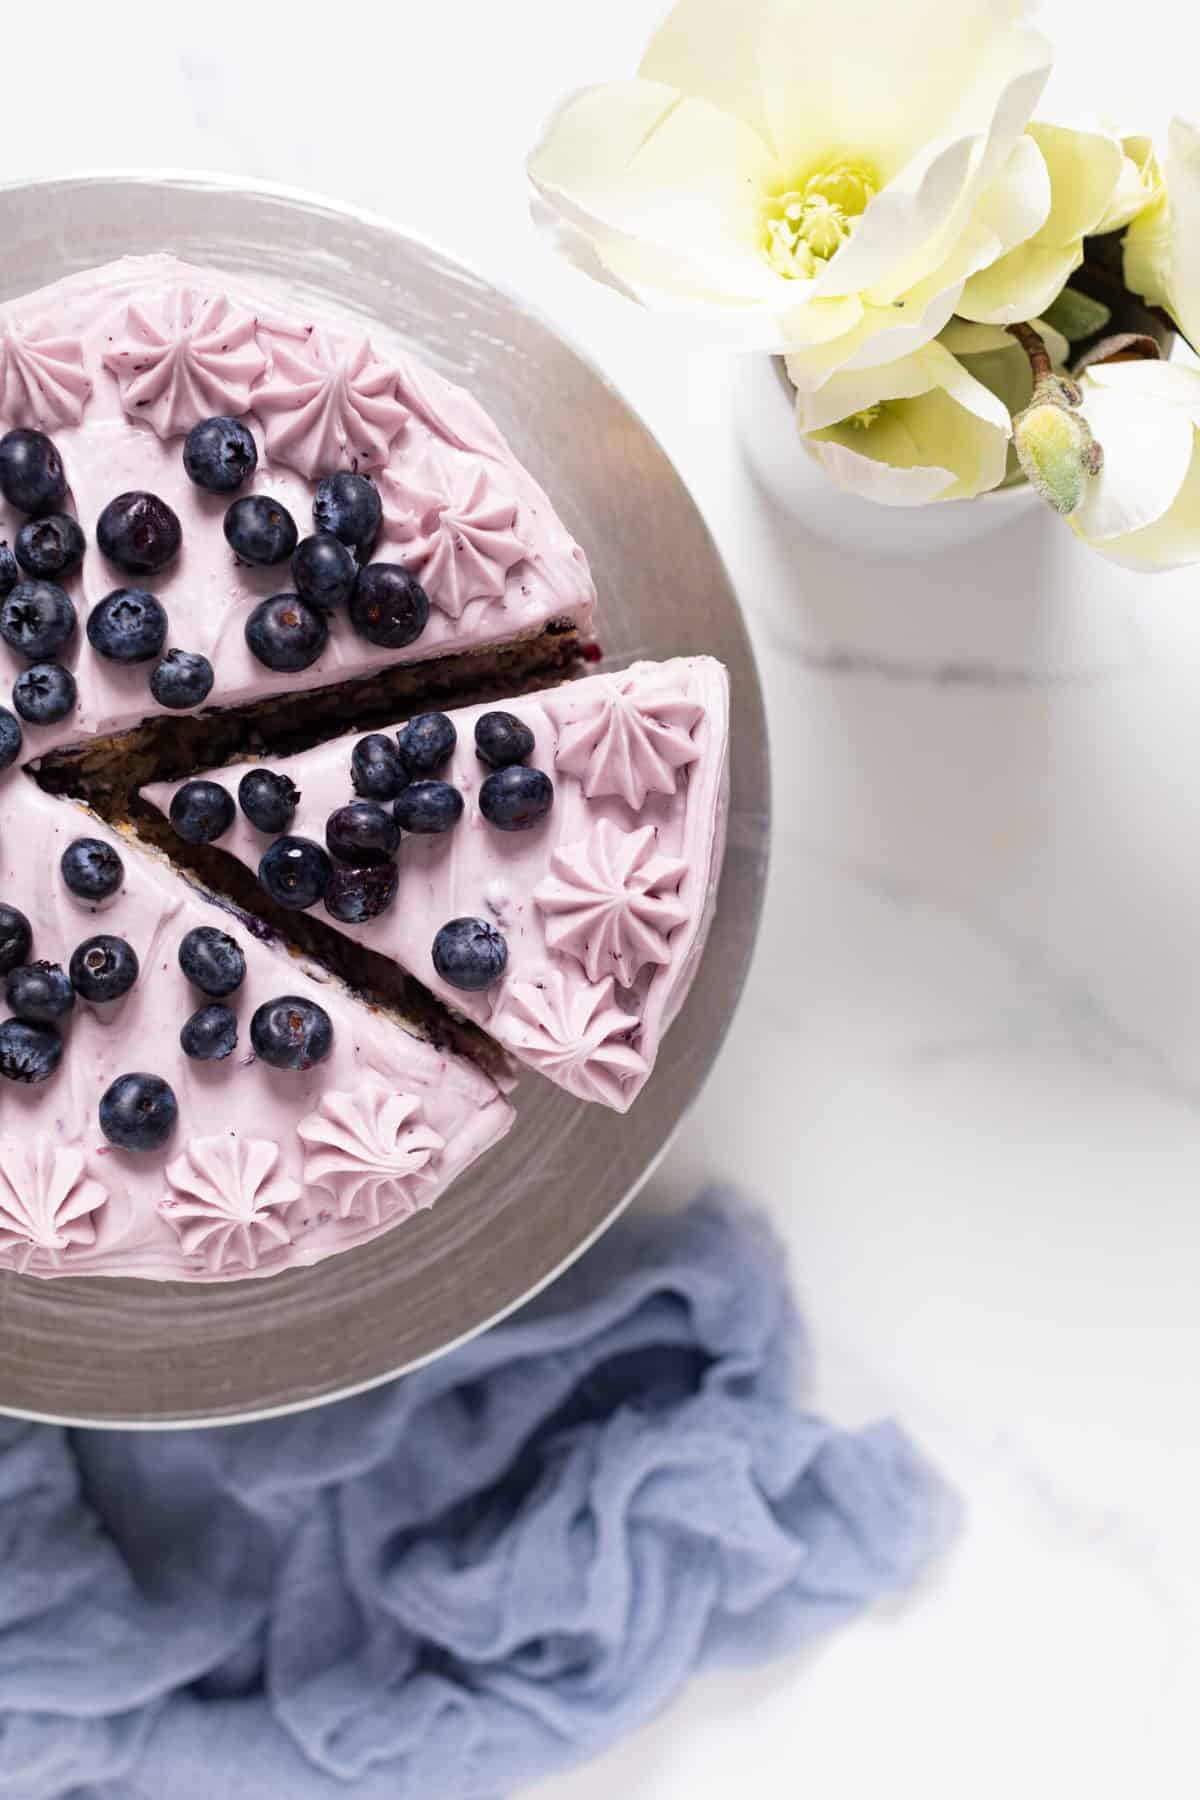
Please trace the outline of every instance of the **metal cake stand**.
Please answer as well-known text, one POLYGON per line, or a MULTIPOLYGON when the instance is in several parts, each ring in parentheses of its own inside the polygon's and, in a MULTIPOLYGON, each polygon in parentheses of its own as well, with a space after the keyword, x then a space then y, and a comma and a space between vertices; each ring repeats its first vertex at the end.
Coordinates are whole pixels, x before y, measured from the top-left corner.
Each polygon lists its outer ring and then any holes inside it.
POLYGON ((74 271, 128 254, 167 249, 186 259, 250 276, 274 277, 370 322, 379 336, 399 338, 482 399, 589 553, 600 594, 599 630, 608 663, 707 651, 727 664, 732 679, 733 769, 729 844, 715 923, 687 1005, 665 1042, 654 1078, 625 1118, 525 1075, 514 1096, 520 1119, 510 1136, 428 1212, 359 1249, 271 1280, 208 1286, 101 1279, 50 1281, 0 1274, 0 1411, 74 1423, 147 1427, 224 1422, 309 1406, 383 1381, 441 1353, 514 1308, 562 1270, 618 1215, 653 1170, 710 1069, 739 998, 756 933, 766 869, 768 757, 763 703, 743 620, 714 543, 670 462, 644 425, 596 369, 524 304, 383 222, 292 192, 213 179, 114 175, 46 181, 0 187, 1 295, 12 298, 74 271))

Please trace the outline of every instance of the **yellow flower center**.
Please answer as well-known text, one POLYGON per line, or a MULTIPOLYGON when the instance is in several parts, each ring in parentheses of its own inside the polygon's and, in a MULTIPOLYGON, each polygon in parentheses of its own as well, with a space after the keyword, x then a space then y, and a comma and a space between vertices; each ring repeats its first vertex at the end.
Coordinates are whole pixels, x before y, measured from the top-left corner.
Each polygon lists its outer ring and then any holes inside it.
POLYGON ((838 160, 810 175, 802 185, 770 198, 764 207, 763 252, 774 271, 790 279, 811 279, 851 235, 857 221, 878 189, 876 173, 860 161, 838 160))
POLYGON ((882 415, 884 409, 882 403, 877 403, 849 416, 844 423, 857 430, 868 431, 874 426, 882 415))

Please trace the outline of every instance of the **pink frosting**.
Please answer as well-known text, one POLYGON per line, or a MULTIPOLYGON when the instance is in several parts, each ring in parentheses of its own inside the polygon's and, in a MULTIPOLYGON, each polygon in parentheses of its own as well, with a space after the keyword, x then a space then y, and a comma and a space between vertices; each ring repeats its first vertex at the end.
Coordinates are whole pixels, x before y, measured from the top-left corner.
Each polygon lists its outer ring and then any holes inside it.
POLYGON ((26 330, 11 313, 0 320, 0 418, 6 426, 32 427, 48 431, 81 422, 92 385, 84 367, 82 345, 77 335, 57 332, 52 325, 26 330))
POLYGON ((307 1146, 304 1169, 306 1183, 329 1192, 340 1218, 360 1217, 373 1225, 410 1214, 427 1203, 420 1187, 445 1145, 442 1137, 425 1122, 420 1100, 370 1079, 352 1093, 332 1092, 324 1095, 317 1110, 299 1124, 298 1134, 307 1146))
POLYGON ((469 601, 503 599, 509 571, 525 557, 525 543, 516 528, 518 507, 515 497, 501 488, 488 464, 437 463, 431 457, 413 474, 385 472, 381 480, 385 532, 401 545, 401 561, 417 576, 433 604, 453 619, 460 619, 469 601))
POLYGON ((677 893, 687 869, 684 861, 660 854, 654 827, 623 833, 610 819, 599 819, 589 837, 556 850, 550 860, 551 875, 534 890, 534 901, 545 916, 546 943, 579 961, 592 983, 612 974, 621 986, 630 988, 645 965, 670 963, 670 935, 686 922, 687 912, 677 893))
POLYGON ((263 423, 269 455, 311 481, 341 468, 363 472, 386 467, 391 445, 408 419, 408 410, 397 397, 398 370, 378 360, 365 335, 345 344, 323 331, 316 331, 302 347, 282 337, 270 339, 271 364, 267 377, 255 391, 252 407, 263 423))
MULTIPOLYGON (((444 836, 406 836, 399 849, 399 898, 380 919, 338 929, 407 968, 457 1012, 469 1016, 542 1073, 574 1092, 624 1110, 633 1102, 653 1066, 663 1033, 687 993, 712 912, 723 852, 728 765, 728 694, 725 670, 709 657, 636 664, 619 676, 600 674, 542 693, 455 711, 457 747, 441 774, 464 795, 460 824, 444 836), (488 772, 474 751, 475 723, 497 704, 519 716, 534 734, 532 764, 554 780, 554 808, 535 829, 514 833, 494 829, 479 811, 479 789, 488 772), (482 994, 463 993, 441 980, 431 958, 435 935, 448 920, 480 916, 503 932, 509 953, 505 976, 482 994), (602 748, 622 730, 628 754, 608 758, 602 748)), ((349 773, 354 734, 272 765, 287 770, 302 794, 292 830, 321 843, 329 814, 354 796, 349 773)), ((218 847, 257 869, 265 842, 240 813, 218 847)), ((211 772, 234 795, 247 764, 211 772)), ((167 812, 175 784, 153 784, 146 797, 167 812)))
POLYGON ((55 1143, 41 1131, 25 1142, 0 1141, 0 1255, 21 1272, 40 1265, 57 1270, 73 1250, 94 1244, 96 1235, 94 1216, 109 1199, 104 1187, 86 1174, 84 1152, 76 1145, 55 1143))
POLYGON ((273 1252, 292 1244, 290 1221, 303 1191, 298 1183, 279 1170, 280 1150, 277 1143, 262 1138, 242 1138, 232 1132, 190 1140, 184 1153, 165 1169, 170 1191, 160 1203, 160 1212, 178 1233, 184 1255, 201 1259, 210 1274, 254 1269, 273 1252))
POLYGON ((187 433, 196 422, 210 416, 238 416, 248 409, 251 388, 266 367, 266 358, 257 344, 257 321, 253 312, 220 293, 182 286, 127 303, 123 322, 104 355, 104 366, 116 376, 125 411, 131 418, 145 418, 163 439, 187 433))

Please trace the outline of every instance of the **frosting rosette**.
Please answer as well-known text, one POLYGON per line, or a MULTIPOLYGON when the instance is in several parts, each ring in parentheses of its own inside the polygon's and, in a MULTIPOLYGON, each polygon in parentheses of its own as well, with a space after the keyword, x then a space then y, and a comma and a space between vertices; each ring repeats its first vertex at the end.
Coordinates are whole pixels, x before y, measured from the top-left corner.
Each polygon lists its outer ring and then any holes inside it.
POLYGON ((671 795, 676 791, 679 772, 700 756, 691 734, 705 712, 703 706, 669 683, 645 679, 636 666, 622 674, 601 678, 589 685, 586 697, 567 688, 546 698, 546 711, 561 733, 555 753, 556 768, 578 778, 588 799, 610 796, 622 799, 632 810, 639 811, 650 794, 671 795))
POLYGON ((687 867, 684 861, 660 853, 654 827, 624 833, 611 820, 601 819, 585 840, 558 848, 551 857, 551 874, 535 889, 533 898, 544 918, 547 945, 574 958, 593 982, 612 974, 622 987, 630 987, 647 964, 666 965, 670 960, 669 937, 689 916, 677 893, 687 867))
POLYGON ((0 1260, 22 1272, 34 1264, 57 1268, 72 1249, 91 1246, 95 1241, 95 1215, 109 1199, 104 1187, 85 1173, 83 1152, 74 1145, 56 1145, 46 1134, 38 1134, 24 1143, 7 1139, 0 1141, 0 1260))
POLYGON ((177 1231, 184 1254, 202 1259, 210 1271, 253 1269, 270 1254, 287 1246, 292 1240, 289 1218, 303 1191, 297 1183, 279 1170, 280 1146, 273 1141, 243 1137, 233 1132, 193 1139, 183 1154, 165 1169, 170 1191, 160 1203, 159 1213, 177 1231))
POLYGON ((131 418, 145 418, 161 438, 183 435, 205 417, 241 415, 248 409, 251 388, 266 367, 266 358, 257 344, 255 314, 226 295, 180 286, 148 301, 138 297, 128 302, 120 329, 113 335, 103 363, 117 378, 125 411, 131 418))
POLYGON ((1051 65, 1050 45, 1031 25, 1027 0, 924 0, 919 19, 887 0, 852 0, 837 6, 802 0, 678 0, 649 45, 635 79, 586 88, 563 102, 528 160, 540 216, 564 251, 583 267, 646 305, 689 322, 706 341, 729 348, 791 353, 794 378, 815 389, 837 369, 877 366, 909 353, 935 337, 955 311, 966 281, 1037 232, 1050 210, 1049 184, 1043 154, 1025 131, 1051 65))
POLYGON ((304 1183, 329 1193, 340 1218, 358 1217, 375 1227, 386 1217, 400 1219, 421 1207, 420 1181, 445 1147, 445 1141, 426 1121, 418 1098, 395 1090, 381 1080, 368 1080, 353 1092, 332 1092, 323 1096, 319 1107, 296 1128, 305 1148, 304 1183))
POLYGON ((47 431, 80 424, 93 385, 84 368, 81 342, 77 336, 58 332, 52 327, 26 327, 13 315, 0 316, 0 420, 6 426, 31 427, 47 431))
POLYGON ((488 464, 481 459, 442 464, 428 457, 414 470, 385 470, 380 478, 385 530, 400 547, 402 563, 418 577, 431 602, 450 618, 460 619, 467 605, 474 600, 500 600, 506 593, 508 571, 526 556, 526 547, 516 530, 517 502, 498 485, 488 464))
POLYGON ((303 344, 279 336, 269 340, 270 364, 266 376, 253 392, 252 409, 262 421, 269 456, 311 480, 339 469, 372 470, 388 464, 390 447, 408 419, 408 408, 398 399, 399 370, 379 360, 366 336, 343 343, 324 330, 315 330, 303 344))
POLYGON ((613 977, 589 985, 567 979, 562 969, 549 969, 534 979, 510 982, 491 1026, 496 1036, 578 1098, 599 1101, 623 1111, 629 1102, 628 1089, 647 1074, 647 1064, 631 1041, 640 1021, 615 1004, 613 977))

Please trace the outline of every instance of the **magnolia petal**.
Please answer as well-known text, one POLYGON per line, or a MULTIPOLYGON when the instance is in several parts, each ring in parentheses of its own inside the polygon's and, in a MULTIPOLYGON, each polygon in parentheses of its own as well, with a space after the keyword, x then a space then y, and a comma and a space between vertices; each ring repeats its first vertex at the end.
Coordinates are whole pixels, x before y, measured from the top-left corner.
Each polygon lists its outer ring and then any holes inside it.
POLYGON ((1126 363, 1094 364, 1089 368, 1085 390, 1095 387, 1110 389, 1125 395, 1137 395, 1183 409, 1190 415, 1194 424, 1200 427, 1200 370, 1178 362, 1148 359, 1126 363))
POLYGON ((813 392, 839 370, 876 368, 913 352, 936 337, 955 312, 964 281, 958 263, 952 263, 909 291, 903 301, 885 306, 862 305, 858 322, 846 334, 815 344, 790 349, 787 369, 796 388, 813 392))
POLYGON ((839 488, 875 503, 894 506, 922 506, 945 498, 957 482, 953 471, 930 466, 906 466, 873 458, 853 450, 840 439, 805 439, 810 453, 839 488))
POLYGON ((797 394, 797 418, 801 431, 810 432, 843 421, 880 403, 919 397, 941 387, 959 404, 1007 438, 1012 426, 1007 409, 989 390, 971 376, 940 342, 932 342, 906 357, 877 369, 838 372, 816 392, 797 394))
POLYGON ((1049 214, 1039 236, 1045 244, 1063 246, 1094 231, 1110 205, 1123 170, 1124 154, 1120 141, 1112 132, 1077 128, 1045 122, 1033 122, 1028 131, 1041 150, 1050 173, 1052 200, 1049 214))
POLYGON ((1151 136, 1127 136, 1121 139, 1123 159, 1121 172, 1105 212, 1092 229, 1098 235, 1122 230, 1156 201, 1161 193, 1162 179, 1151 136))
POLYGON ((1168 195, 1172 218, 1172 234, 1168 305, 1184 334, 1195 349, 1200 343, 1200 130, 1190 122, 1178 117, 1172 123, 1169 136, 1168 167, 1168 195))
POLYGON ((1039 244, 1036 240, 1017 248, 972 278, 965 285, 959 307, 960 315, 971 321, 1005 324, 1028 320, 1048 308, 1084 259, 1082 238, 1066 248, 1055 248, 1039 244))
MULTIPOLYGON (((1173 502, 1160 519, 1142 529, 1120 537, 1100 541, 1089 537, 1091 546, 1112 561, 1126 568, 1148 572, 1158 572, 1200 563, 1200 437, 1193 431, 1193 452, 1186 476, 1173 502)), ((1077 516, 1068 522, 1078 529, 1077 516)))
POLYGON ((1073 528, 1091 543, 1101 544, 1141 529, 1162 518, 1174 502, 1186 478, 1192 458, 1195 429, 1186 409, 1164 405, 1137 392, 1123 393, 1095 385, 1085 381, 1083 412, 1105 454, 1104 469, 1089 482, 1083 503, 1070 519, 1073 528))

